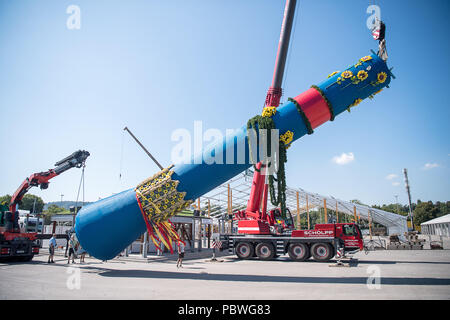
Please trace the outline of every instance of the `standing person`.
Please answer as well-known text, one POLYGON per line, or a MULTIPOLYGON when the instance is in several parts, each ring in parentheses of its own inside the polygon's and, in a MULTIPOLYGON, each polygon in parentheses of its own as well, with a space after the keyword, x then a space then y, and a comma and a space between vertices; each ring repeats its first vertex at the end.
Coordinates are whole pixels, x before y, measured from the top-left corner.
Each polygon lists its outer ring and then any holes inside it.
POLYGON ((49 241, 49 254, 48 263, 54 263, 54 259, 53 261, 55 249, 57 245, 56 240, 56 234, 52 234, 52 236, 49 241))
POLYGON ((185 247, 184 243, 182 241, 178 241, 178 253, 177 268, 182 267, 182 262, 184 257, 185 247))
POLYGON ((69 252, 68 255, 68 265, 70 262, 71 257, 72 259, 72 263, 75 263, 75 253, 76 243, 75 234, 73 233, 70 237, 68 243, 69 252))
POLYGON ((160 247, 160 255, 162 256, 164 252, 164 248, 165 248, 164 244, 161 240, 160 247))
POLYGON ((158 243, 159 248, 156 249, 157 253, 157 256, 161 256, 162 254, 161 246, 162 242, 163 241, 159 240, 158 243))
POLYGON ((69 246, 69 242, 70 234, 69 230, 66 230, 66 244, 64 257, 67 257, 68 250, 69 246))
POLYGON ((79 243, 78 248, 78 252, 80 259, 80 264, 85 262, 85 258, 86 252, 81 246, 79 243))

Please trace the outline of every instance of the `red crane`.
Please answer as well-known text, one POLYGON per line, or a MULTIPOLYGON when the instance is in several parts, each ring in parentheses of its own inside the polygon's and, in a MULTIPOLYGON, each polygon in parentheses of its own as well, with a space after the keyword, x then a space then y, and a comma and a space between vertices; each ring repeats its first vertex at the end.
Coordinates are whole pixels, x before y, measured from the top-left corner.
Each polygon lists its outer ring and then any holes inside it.
POLYGON ((6 226, 0 228, 0 259, 11 258, 19 258, 25 261, 31 260, 35 254, 39 253, 39 246, 36 242, 36 233, 21 232, 18 222, 19 214, 17 210, 24 196, 31 187, 38 186, 42 189, 47 189, 49 184, 49 180, 74 167, 79 168, 83 167, 87 158, 90 154, 86 151, 79 150, 67 157, 55 163, 55 168, 44 172, 35 173, 25 179, 13 195, 9 207, 9 211, 2 215, 2 220, 0 224, 6 226))
POLYGON ((90 155, 88 151, 80 150, 75 152, 69 156, 55 163, 56 167, 45 172, 34 173, 29 177, 25 179, 13 195, 10 203, 9 210, 13 213, 17 212, 17 207, 20 203, 24 196, 32 186, 38 186, 42 189, 47 189, 49 184, 49 180, 73 167, 81 168, 84 164, 87 158, 90 155))
MULTIPOLYGON (((350 223, 316 224, 313 230, 294 230, 294 224, 290 212, 287 208, 284 217, 280 208, 276 208, 267 213, 268 184, 266 171, 267 165, 260 162, 255 165, 251 192, 246 209, 235 213, 234 219, 238 221, 238 234, 223 234, 219 237, 223 244, 221 250, 228 249, 230 254, 235 252, 239 259, 250 259, 256 256, 261 260, 268 260, 286 253, 295 261, 307 261, 311 256, 317 261, 328 261, 335 256, 339 259, 347 253, 354 253, 363 249, 364 245, 361 231, 356 224, 350 223)), ((267 92, 265 107, 279 107, 282 92, 282 82, 290 36, 296 4, 296 0, 287 0, 285 10, 272 84, 267 92)))
MULTIPOLYGON (((235 214, 235 219, 239 221, 238 226, 245 234, 251 228, 261 234, 266 234, 270 233, 270 226, 274 226, 275 222, 280 219, 285 221, 280 221, 283 228, 293 229, 294 225, 288 208, 284 220, 279 208, 272 210, 267 214, 268 185, 266 180, 267 176, 263 171, 266 166, 260 162, 255 165, 255 171, 253 177, 252 187, 246 210, 240 211, 235 214)), ((275 65, 273 76, 272 83, 267 92, 265 103, 265 107, 273 107, 277 108, 280 104, 280 100, 282 96, 282 84, 291 33, 296 5, 296 0, 287 0, 286 3, 275 65)))

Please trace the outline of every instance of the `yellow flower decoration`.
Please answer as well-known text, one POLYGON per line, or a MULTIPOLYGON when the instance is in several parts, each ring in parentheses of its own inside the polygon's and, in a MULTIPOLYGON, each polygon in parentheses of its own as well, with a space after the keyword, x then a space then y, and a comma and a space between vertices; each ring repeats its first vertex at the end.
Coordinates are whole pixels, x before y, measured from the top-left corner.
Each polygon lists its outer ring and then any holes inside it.
POLYGON ((348 112, 350 112, 350 108, 354 107, 360 104, 363 100, 359 98, 357 98, 347 109, 348 112))
POLYGON ((377 78, 379 84, 380 82, 380 84, 385 82, 387 78, 387 74, 385 72, 382 72, 378 73, 377 78))
POLYGON ((362 70, 360 70, 357 75, 357 78, 362 81, 364 81, 366 78, 367 80, 368 74, 366 71, 362 70))
POLYGON ((354 75, 353 74, 351 71, 347 70, 347 71, 342 72, 341 76, 344 78, 350 78, 354 75))
POLYGON ((284 142, 287 146, 290 142, 292 142, 294 134, 294 133, 288 130, 284 134, 280 136, 280 141, 284 142))
POLYGON ((381 92, 382 91, 384 90, 382 89, 380 89, 380 90, 372 94, 375 95, 381 92))
POLYGON ((360 61, 365 62, 372 60, 372 57, 370 56, 364 56, 366 57, 362 57, 360 60, 360 61))
POLYGON ((329 78, 339 73, 339 71, 334 71, 334 72, 328 75, 328 79, 329 78))
POLYGON ((268 107, 264 107, 263 109, 262 116, 265 117, 271 117, 271 116, 276 114, 277 110, 276 112, 276 107, 270 106, 268 107))
POLYGON ((359 98, 358 99, 357 98, 351 106, 353 107, 356 106, 362 102, 363 100, 359 98))
POLYGON ((375 95, 376 95, 382 91, 384 89, 380 89, 380 90, 376 92, 369 96, 370 99, 373 99, 375 95))

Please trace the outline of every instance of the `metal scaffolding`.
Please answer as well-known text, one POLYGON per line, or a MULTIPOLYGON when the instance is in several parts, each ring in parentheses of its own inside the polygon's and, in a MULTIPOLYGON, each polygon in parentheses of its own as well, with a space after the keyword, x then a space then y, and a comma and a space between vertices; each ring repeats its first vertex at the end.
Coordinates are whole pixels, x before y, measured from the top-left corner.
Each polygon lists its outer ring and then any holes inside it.
MULTIPOLYGON (((319 208, 323 208, 344 214, 350 215, 356 219, 362 219, 377 223, 386 227, 388 235, 395 234, 403 235, 407 230, 407 217, 367 206, 355 203, 313 193, 300 188, 296 188, 286 187, 286 205, 290 210, 295 221, 298 214, 303 215, 309 210, 310 212, 315 211, 319 208)), ((253 170, 249 169, 219 186, 202 197, 202 207, 206 207, 209 199, 209 209, 211 217, 217 219, 224 219, 229 213, 230 207, 233 212, 247 208, 247 202, 249 198, 252 184, 253 170)), ((268 211, 275 207, 268 201, 268 211)))

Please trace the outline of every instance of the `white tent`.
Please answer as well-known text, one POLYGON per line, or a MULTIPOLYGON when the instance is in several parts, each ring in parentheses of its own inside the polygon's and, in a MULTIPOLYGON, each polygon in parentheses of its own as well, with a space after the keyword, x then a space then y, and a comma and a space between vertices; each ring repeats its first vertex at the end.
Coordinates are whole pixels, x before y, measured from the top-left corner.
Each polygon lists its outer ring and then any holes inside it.
POLYGON ((436 235, 450 237, 450 214, 445 215, 428 221, 421 224, 421 232, 424 234, 432 235, 436 235))
MULTIPOLYGON (((291 213, 295 218, 297 214, 306 214, 307 208, 311 209, 325 206, 331 210, 336 210, 342 213, 352 216, 356 213, 357 216, 367 220, 369 219, 386 227, 389 235, 397 234, 402 235, 408 230, 407 225, 407 217, 367 206, 358 204, 343 200, 340 200, 330 196, 328 197, 299 188, 286 187, 286 199, 287 207, 291 209, 291 213), (298 213, 293 209, 299 207, 298 213)), ((232 206, 233 210, 241 210, 246 208, 252 185, 253 170, 246 170, 245 172, 233 178, 206 194, 203 198, 211 201, 211 217, 217 218, 225 214, 227 211, 228 192, 232 193, 232 206), (228 191, 228 185, 231 190, 228 191)), ((274 208, 268 200, 268 210, 274 208)))

